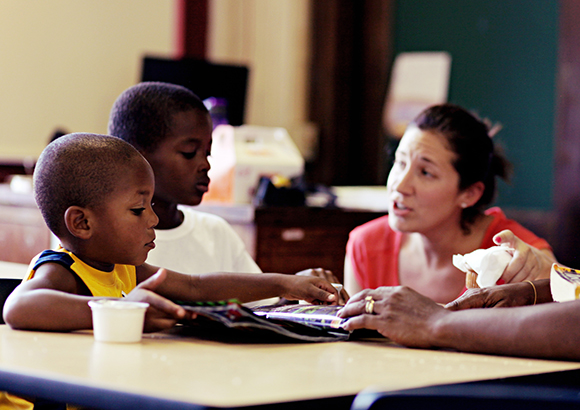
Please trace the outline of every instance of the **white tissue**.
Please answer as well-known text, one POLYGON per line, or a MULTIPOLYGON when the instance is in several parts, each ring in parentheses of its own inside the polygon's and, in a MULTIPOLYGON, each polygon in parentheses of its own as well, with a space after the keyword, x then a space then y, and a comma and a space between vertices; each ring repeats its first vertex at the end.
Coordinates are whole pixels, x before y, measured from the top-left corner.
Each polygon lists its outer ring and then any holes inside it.
POLYGON ((478 274, 476 281, 481 288, 495 285, 503 273, 510 261, 515 250, 506 246, 495 246, 487 249, 478 249, 466 255, 453 255, 453 265, 464 272, 473 271, 478 274))

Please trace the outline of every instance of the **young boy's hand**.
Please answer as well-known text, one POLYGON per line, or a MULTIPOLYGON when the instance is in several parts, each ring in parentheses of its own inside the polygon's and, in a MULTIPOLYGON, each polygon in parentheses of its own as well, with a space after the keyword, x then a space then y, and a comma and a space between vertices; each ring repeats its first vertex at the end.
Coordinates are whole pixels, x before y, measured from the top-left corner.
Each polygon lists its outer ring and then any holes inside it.
POLYGON ((195 314, 187 311, 182 307, 163 297, 155 293, 156 288, 165 280, 167 273, 165 269, 160 269, 157 273, 141 283, 127 296, 127 300, 150 303, 146 313, 144 331, 147 332, 153 332, 174 327, 178 320, 187 319, 194 319, 195 314))
MULTIPOLYGON (((335 275, 330 270, 326 270, 322 268, 312 268, 297 272, 296 275, 303 276, 311 276, 324 278, 333 284, 342 284, 335 275)), ((339 293, 339 299, 338 304, 343 305, 349 300, 349 296, 346 290, 342 287, 339 293)))
POLYGON ((281 277, 285 291, 285 293, 281 296, 289 300, 304 300, 313 304, 337 304, 339 299, 338 293, 331 283, 324 279, 319 277, 314 277, 295 275, 282 275, 281 277))

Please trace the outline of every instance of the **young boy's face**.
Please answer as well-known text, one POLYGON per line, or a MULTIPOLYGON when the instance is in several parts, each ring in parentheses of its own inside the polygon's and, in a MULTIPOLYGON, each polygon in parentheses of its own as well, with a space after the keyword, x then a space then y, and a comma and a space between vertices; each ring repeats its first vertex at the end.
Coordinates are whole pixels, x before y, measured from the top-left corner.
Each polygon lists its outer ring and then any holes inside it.
POLYGON ((162 201, 171 204, 198 205, 201 201, 204 194, 208 189, 210 180, 208 174, 210 167, 208 160, 211 151, 212 137, 212 127, 210 115, 193 109, 173 115, 173 125, 169 134, 161 143, 154 152, 144 154, 154 170, 156 187, 154 203, 162 201))
POLYGON ((93 255, 88 257, 104 264, 123 264, 139 266, 145 262, 148 252, 155 247, 154 243, 155 235, 154 228, 159 220, 152 208, 152 199, 154 191, 154 178, 151 167, 142 159, 138 166, 124 167, 119 176, 116 189, 104 204, 93 210, 91 248, 93 255))

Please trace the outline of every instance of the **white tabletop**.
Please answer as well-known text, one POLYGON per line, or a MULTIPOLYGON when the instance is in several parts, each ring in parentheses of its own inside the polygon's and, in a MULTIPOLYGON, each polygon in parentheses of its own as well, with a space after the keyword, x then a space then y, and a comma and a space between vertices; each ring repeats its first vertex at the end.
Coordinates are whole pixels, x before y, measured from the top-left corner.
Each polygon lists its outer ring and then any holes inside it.
POLYGON ((91 332, 60 333, 16 331, 0 325, 0 389, 26 386, 28 393, 59 392, 67 402, 80 397, 99 408, 107 408, 107 396, 132 400, 158 400, 186 405, 229 407, 287 402, 354 395, 367 387, 385 391, 575 369, 580 368, 580 363, 526 359, 402 348, 382 340, 361 342, 259 344, 218 342, 162 333, 146 335, 140 344, 108 344, 95 342, 91 332))

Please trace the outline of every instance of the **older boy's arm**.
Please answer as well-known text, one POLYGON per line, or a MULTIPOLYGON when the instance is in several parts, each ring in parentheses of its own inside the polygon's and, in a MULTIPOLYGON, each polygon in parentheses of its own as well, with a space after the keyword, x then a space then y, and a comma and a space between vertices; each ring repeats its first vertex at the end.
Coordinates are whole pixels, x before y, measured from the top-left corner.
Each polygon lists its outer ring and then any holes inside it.
POLYGON ((195 287, 201 294, 201 298, 205 300, 219 300, 235 298, 243 303, 278 296, 290 300, 304 300, 310 303, 319 304, 336 304, 338 300, 338 292, 328 280, 318 277, 310 277, 272 273, 254 274, 224 273, 213 273, 198 275, 195 287))
MULTIPOLYGON (((330 282, 322 278, 268 273, 258 274, 230 273, 211 273, 199 275, 187 275, 167 270, 167 276, 164 282, 157 287, 157 292, 165 297, 176 300, 195 301, 212 301, 232 299, 237 299, 242 303, 278 296, 291 300, 305 300, 312 303, 336 303, 338 296, 337 292, 330 282)), ((145 264, 137 268, 137 277, 139 282, 151 276, 159 269, 150 265, 145 264)))
POLYGON ((78 295, 77 284, 73 275, 60 265, 54 264, 44 264, 38 268, 35 277, 19 285, 8 298, 4 307, 4 319, 7 324, 16 329, 52 330, 61 331, 84 329, 92 329, 92 320, 90 308, 88 304, 90 297, 78 295))

